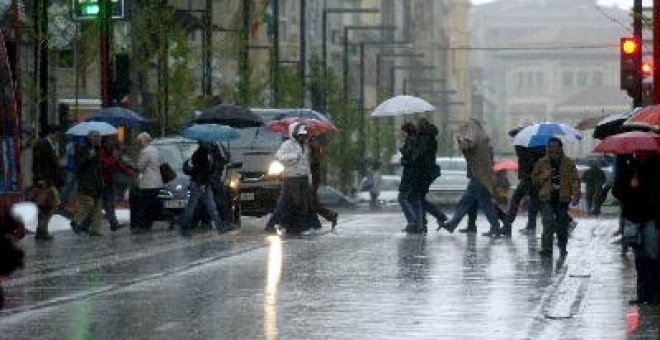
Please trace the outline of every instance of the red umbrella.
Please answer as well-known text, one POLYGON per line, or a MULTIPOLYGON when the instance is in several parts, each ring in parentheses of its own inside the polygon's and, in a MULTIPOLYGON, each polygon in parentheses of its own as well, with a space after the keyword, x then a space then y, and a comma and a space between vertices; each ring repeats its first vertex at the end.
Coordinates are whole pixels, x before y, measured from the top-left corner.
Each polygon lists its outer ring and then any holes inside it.
POLYGON ((638 126, 649 127, 655 129, 660 129, 660 105, 651 105, 653 106, 648 106, 641 109, 624 124, 626 126, 638 126))
POLYGON ((507 171, 511 171, 518 170, 518 162, 514 160, 510 159, 504 159, 495 163, 493 169, 495 171, 503 171, 501 170, 507 171))
POLYGON ((602 142, 598 144, 594 150, 594 152, 611 154, 630 154, 638 152, 653 152, 660 153, 660 135, 651 132, 637 131, 632 131, 607 137, 602 142))
POLYGON ((322 121, 315 119, 305 118, 290 117, 279 120, 272 121, 266 124, 266 129, 272 132, 277 133, 283 135, 288 135, 288 128, 291 123, 296 122, 300 122, 306 126, 311 136, 315 136, 323 134, 333 134, 338 131, 334 125, 330 122, 322 121))

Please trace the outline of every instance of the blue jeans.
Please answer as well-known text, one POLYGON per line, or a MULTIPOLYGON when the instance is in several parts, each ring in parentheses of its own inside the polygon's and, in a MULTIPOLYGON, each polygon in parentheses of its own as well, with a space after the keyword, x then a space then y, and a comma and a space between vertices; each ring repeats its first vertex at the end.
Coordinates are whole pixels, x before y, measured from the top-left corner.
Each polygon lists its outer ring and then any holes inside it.
POLYGON ((115 210, 115 194, 114 185, 110 184, 105 184, 102 190, 102 194, 101 198, 102 202, 102 209, 104 210, 106 219, 107 219, 110 225, 115 227, 118 226, 118 223, 115 210))
POLYGON ((219 230, 222 230, 227 227, 221 221, 210 185, 201 185, 191 182, 190 189, 190 196, 182 217, 181 223, 183 228, 191 228, 198 222, 194 220, 194 214, 198 204, 202 204, 209 216, 212 224, 219 230))
POLYGON ((446 223, 447 229, 453 230, 460 223, 463 218, 475 204, 481 209, 484 213, 490 224, 491 228, 490 230, 494 232, 499 232, 499 223, 496 209, 494 204, 491 199, 491 195, 481 183, 474 179, 470 179, 466 190, 457 205, 454 213, 451 219, 446 223))
POLYGON ((423 210, 421 200, 418 194, 415 193, 411 190, 399 191, 398 200, 401 208, 403 212, 406 219, 408 225, 415 225, 421 228, 421 223, 423 219, 423 210))

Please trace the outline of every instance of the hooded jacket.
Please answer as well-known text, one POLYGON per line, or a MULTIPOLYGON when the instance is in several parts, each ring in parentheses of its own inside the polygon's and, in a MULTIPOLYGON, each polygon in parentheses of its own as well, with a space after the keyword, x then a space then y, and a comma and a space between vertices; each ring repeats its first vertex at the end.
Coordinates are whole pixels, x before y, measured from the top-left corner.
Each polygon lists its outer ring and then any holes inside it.
POLYGON ((283 142, 274 157, 285 167, 281 175, 284 177, 301 177, 310 175, 310 152, 308 144, 301 144, 296 138, 303 127, 300 123, 295 122, 289 125, 289 139, 283 142))
MULTIPOLYGON (((562 154, 559 165, 559 174, 560 178, 559 189, 559 202, 564 203, 568 203, 573 199, 578 199, 580 196, 580 181, 578 172, 574 162, 569 158, 562 154)), ((541 202, 550 202, 552 198, 552 186, 551 181, 552 171, 551 162, 547 155, 538 161, 534 166, 531 177, 532 183, 537 189, 539 194, 539 198, 541 202)))
POLYGON ((440 169, 436 162, 438 129, 434 125, 428 124, 429 125, 424 125, 419 128, 416 141, 416 151, 418 155, 415 161, 416 172, 419 177, 417 179, 419 185, 418 190, 421 192, 427 192, 430 185, 440 174, 440 169))

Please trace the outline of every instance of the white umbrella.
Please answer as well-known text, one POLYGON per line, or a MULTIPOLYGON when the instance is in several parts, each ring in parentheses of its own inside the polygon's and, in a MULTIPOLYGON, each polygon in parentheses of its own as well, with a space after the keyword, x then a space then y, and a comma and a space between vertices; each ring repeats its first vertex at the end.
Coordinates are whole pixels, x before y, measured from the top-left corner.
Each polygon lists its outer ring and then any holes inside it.
POLYGON ((405 95, 399 95, 382 102, 371 114, 372 117, 377 117, 394 116, 434 111, 435 107, 423 99, 417 97, 405 95))

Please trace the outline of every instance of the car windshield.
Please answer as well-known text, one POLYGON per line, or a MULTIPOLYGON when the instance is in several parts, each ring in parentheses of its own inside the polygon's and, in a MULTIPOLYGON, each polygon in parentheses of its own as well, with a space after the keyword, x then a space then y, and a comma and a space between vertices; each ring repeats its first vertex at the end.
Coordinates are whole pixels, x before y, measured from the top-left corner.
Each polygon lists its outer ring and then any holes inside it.
POLYGON ((159 155, 161 162, 166 162, 173 168, 177 170, 181 170, 185 161, 190 158, 199 145, 196 143, 170 143, 168 144, 152 144, 159 150, 159 155))
POLYGON ((237 139, 233 140, 228 143, 230 148, 262 148, 275 149, 279 147, 282 141, 281 136, 269 131, 262 127, 251 127, 247 128, 236 129, 241 136, 237 139))

